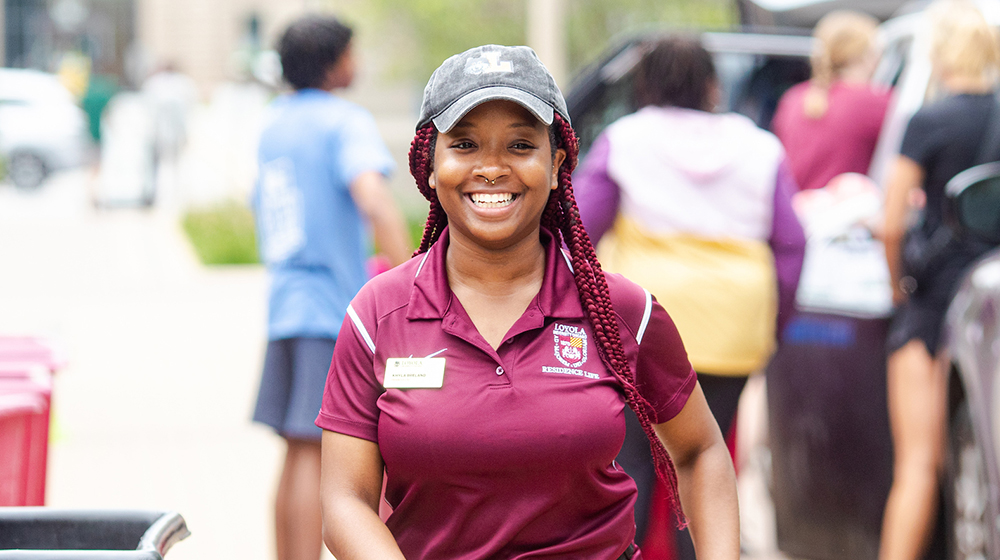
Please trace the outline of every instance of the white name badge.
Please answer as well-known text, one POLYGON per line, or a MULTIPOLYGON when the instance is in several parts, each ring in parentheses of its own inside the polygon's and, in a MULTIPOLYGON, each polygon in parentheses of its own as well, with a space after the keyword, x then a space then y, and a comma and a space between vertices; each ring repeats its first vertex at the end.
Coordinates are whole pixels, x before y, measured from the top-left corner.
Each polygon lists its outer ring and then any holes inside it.
POLYGON ((443 378, 445 363, 445 358, 389 358, 386 363, 383 386, 389 388, 409 389, 414 388, 441 388, 443 384, 443 378))

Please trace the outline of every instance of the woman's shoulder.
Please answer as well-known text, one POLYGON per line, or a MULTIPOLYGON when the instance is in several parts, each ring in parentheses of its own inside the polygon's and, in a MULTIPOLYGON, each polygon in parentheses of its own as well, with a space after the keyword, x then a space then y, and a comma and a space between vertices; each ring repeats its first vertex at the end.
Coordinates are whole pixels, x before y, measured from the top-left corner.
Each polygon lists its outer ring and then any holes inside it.
POLYGON ((763 162, 768 169, 776 169, 785 152, 784 148, 776 134, 760 127, 750 118, 742 114, 734 112, 714 114, 717 119, 716 138, 725 139, 724 143, 720 142, 719 149, 729 148, 732 153, 742 155, 744 161, 752 161, 763 162))
POLYGON ((856 108, 875 107, 883 111, 888 105, 893 92, 890 88, 868 83, 857 83, 841 81, 836 83, 829 89, 830 103, 843 105, 846 110, 849 106, 852 110, 856 108))
POLYGON ((604 272, 615 313, 623 320, 633 333, 637 332, 640 328, 644 317, 648 318, 652 302, 652 297, 650 293, 639 285, 618 273, 604 272))
POLYGON ((606 133, 613 139, 627 138, 634 141, 669 135, 688 141, 691 135, 739 139, 752 147, 761 142, 778 147, 780 143, 774 134, 761 128, 749 117, 735 112, 720 113, 691 109, 672 107, 647 106, 614 122, 606 129, 606 133))
POLYGON ((977 112, 992 107, 994 103, 992 95, 949 95, 922 107, 913 116, 914 120, 943 124, 953 122, 957 118, 961 120, 969 119, 978 120, 981 116, 977 112))
POLYGON ((408 303, 416 275, 428 253, 424 253, 415 256, 403 263, 371 278, 360 290, 351 303, 351 307, 357 312, 375 313, 379 318, 394 309, 404 306, 408 303))
POLYGON ((797 83, 788 88, 780 98, 779 103, 788 103, 800 99, 804 96, 810 85, 810 81, 809 80, 797 83))
POLYGON ((790 87, 780 96, 776 109, 776 114, 781 113, 786 113, 792 111, 801 111, 802 100, 809 85, 808 81, 795 84, 790 87))

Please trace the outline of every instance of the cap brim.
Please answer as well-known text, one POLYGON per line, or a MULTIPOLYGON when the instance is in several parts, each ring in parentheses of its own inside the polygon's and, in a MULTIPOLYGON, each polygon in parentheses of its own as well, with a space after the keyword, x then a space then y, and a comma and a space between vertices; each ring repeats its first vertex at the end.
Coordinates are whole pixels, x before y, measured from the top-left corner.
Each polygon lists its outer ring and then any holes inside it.
POLYGON ((446 133, 452 129, 467 113, 480 104, 494 100, 508 100, 518 103, 527 109, 546 125, 553 123, 554 113, 552 106, 531 94, 519 89, 503 86, 490 86, 473 91, 460 98, 439 114, 431 119, 439 132, 446 133))

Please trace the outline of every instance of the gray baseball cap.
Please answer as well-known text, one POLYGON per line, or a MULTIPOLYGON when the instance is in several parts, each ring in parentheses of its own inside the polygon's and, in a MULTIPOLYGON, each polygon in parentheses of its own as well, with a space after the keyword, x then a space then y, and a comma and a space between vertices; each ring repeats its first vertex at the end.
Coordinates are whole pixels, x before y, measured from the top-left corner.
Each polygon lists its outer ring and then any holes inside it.
POLYGON ((518 102, 548 126, 553 122, 555 112, 569 123, 570 119, 564 97, 552 77, 531 48, 524 46, 485 45, 471 49, 448 58, 434 71, 425 87, 417 130, 432 121, 439 132, 447 132, 471 110, 483 102, 501 99, 518 102))

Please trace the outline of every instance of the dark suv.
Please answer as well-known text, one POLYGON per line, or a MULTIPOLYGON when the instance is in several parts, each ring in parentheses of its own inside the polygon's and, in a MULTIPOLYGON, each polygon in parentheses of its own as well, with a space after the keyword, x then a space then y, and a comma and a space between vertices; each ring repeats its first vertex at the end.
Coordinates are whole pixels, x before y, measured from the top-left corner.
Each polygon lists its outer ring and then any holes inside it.
MULTIPOLYGON (((809 58, 813 38, 803 35, 780 34, 776 32, 735 33, 731 32, 706 32, 701 35, 704 45, 713 55, 722 91, 723 102, 720 111, 735 111, 748 116, 764 129, 768 127, 781 94, 791 85, 810 78, 809 58)), ((644 44, 659 37, 668 35, 671 31, 655 31, 628 37, 607 50, 600 60, 581 72, 568 91, 567 104, 575 129, 581 140, 581 153, 585 153, 598 134, 613 121, 638 109, 633 95, 634 71, 643 54, 644 44)))

